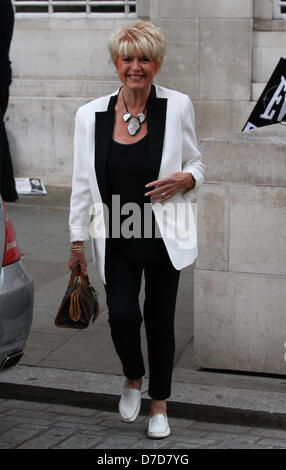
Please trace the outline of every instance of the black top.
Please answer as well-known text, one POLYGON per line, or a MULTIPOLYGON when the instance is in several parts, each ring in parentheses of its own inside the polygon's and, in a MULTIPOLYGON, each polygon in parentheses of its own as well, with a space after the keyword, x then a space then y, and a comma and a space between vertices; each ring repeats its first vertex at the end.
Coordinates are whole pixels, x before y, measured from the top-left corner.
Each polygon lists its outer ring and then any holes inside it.
POLYGON ((163 243, 159 230, 156 223, 149 197, 143 195, 148 191, 145 187, 148 181, 149 155, 148 135, 147 135, 134 144, 122 144, 112 140, 107 166, 108 203, 109 209, 109 234, 112 238, 112 242, 129 251, 146 256, 151 257, 155 256, 163 243), (118 196, 116 202, 117 206, 114 205, 114 197, 111 205, 112 195, 116 195, 120 195, 120 207, 118 196), (125 214, 120 215, 122 209, 126 209, 125 214), (117 237, 114 237, 115 230, 117 237), (126 204, 130 206, 122 207, 126 204))
POLYGON ((10 45, 12 38, 14 23, 14 12, 11 0, 0 0, 0 85, 9 85, 11 82, 11 63, 9 59, 9 55, 10 45))

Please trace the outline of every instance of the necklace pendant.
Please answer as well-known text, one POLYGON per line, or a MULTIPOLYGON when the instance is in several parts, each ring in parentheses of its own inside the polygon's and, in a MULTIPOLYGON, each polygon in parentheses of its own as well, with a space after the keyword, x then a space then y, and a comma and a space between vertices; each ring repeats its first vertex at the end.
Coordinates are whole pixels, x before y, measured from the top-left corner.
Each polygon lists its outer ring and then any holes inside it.
POLYGON ((131 136, 135 135, 140 128, 142 123, 145 121, 146 117, 144 113, 147 107, 147 103, 143 111, 137 115, 137 117, 134 116, 129 112, 124 98, 123 91, 122 92, 122 98, 125 106, 126 112, 122 117, 124 121, 124 122, 128 122, 128 124, 127 128, 131 136))
POLYGON ((132 115, 128 112, 129 113, 127 113, 122 116, 124 121, 126 122, 130 119, 132 115))
POLYGON ((139 113, 137 116, 139 120, 140 124, 142 124, 145 120, 146 118, 144 114, 143 113, 139 113))
POLYGON ((131 136, 135 135, 140 128, 140 123, 138 118, 132 116, 128 124, 128 130, 131 136))

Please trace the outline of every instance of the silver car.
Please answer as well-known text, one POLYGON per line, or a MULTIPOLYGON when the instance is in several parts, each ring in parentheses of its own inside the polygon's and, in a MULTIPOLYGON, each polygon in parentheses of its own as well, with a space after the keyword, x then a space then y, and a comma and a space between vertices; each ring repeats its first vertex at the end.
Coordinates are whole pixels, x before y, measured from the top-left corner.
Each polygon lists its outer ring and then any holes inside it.
POLYGON ((30 331, 32 320, 33 312, 34 292, 33 281, 20 258, 20 254, 11 220, 9 218, 5 204, 0 195, 0 370, 5 369, 17 363, 23 355, 24 347, 30 331))

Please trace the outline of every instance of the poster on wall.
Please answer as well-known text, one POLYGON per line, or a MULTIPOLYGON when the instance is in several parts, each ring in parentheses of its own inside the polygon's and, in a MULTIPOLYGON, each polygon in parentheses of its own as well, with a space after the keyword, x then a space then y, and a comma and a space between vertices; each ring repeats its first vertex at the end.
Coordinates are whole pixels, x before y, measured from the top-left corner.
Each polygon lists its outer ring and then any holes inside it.
POLYGON ((281 57, 273 73, 258 100, 248 120, 241 131, 245 131, 260 127, 278 123, 286 120, 286 59, 281 57))

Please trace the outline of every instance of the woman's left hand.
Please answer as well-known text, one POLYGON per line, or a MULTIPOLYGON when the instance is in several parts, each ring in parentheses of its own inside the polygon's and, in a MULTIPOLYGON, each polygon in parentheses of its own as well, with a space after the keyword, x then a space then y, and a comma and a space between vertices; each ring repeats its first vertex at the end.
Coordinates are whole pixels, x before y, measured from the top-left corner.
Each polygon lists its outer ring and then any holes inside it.
POLYGON ((179 191, 184 190, 183 194, 187 191, 193 188, 195 184, 195 180, 190 172, 176 172, 164 178, 149 183, 144 187, 149 188, 155 185, 155 189, 144 194, 151 197, 151 202, 163 202, 169 199, 173 196, 179 191))

